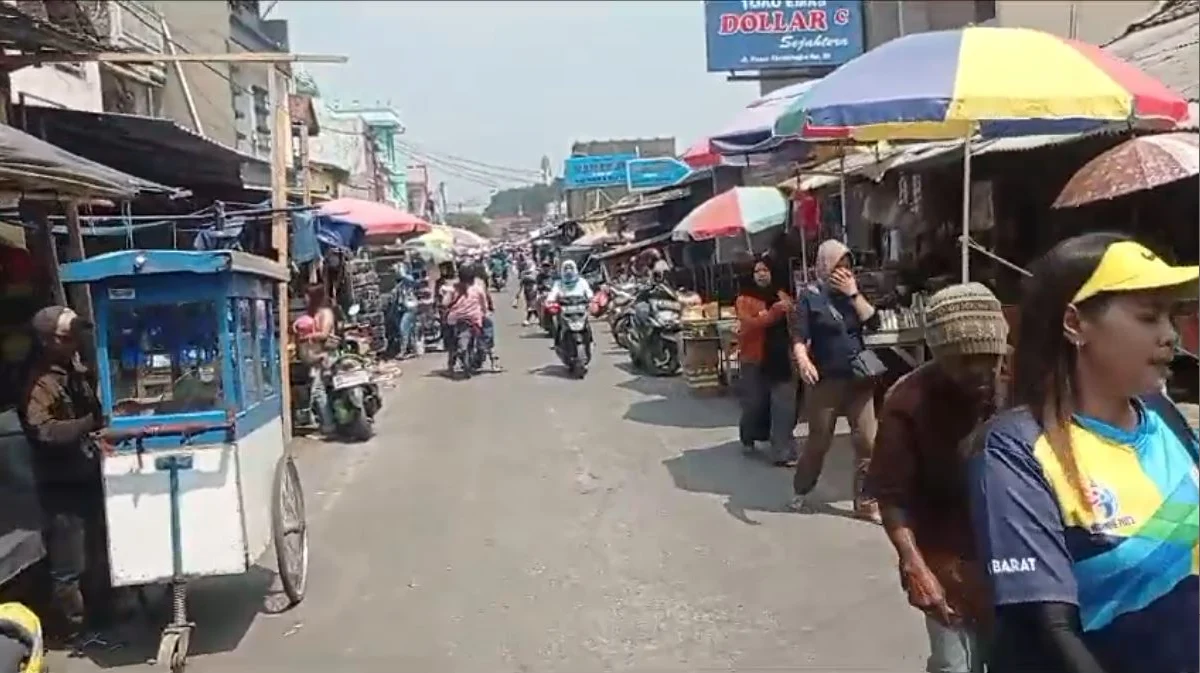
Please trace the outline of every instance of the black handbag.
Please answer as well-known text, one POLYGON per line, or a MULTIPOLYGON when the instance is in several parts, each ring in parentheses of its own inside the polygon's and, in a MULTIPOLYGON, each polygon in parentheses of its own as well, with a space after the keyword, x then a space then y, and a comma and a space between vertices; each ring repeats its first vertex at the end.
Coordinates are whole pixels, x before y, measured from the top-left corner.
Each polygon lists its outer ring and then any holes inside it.
POLYGON ((876 353, 869 349, 864 349, 851 358, 851 370, 855 378, 861 380, 881 376, 888 371, 887 367, 876 353))
MULTIPOLYGON (((885 374, 888 370, 886 365, 874 351, 865 348, 852 357, 850 363, 851 371, 857 381, 874 378, 885 374)), ((830 300, 829 305, 830 310, 844 330, 846 326, 843 315, 830 300)))

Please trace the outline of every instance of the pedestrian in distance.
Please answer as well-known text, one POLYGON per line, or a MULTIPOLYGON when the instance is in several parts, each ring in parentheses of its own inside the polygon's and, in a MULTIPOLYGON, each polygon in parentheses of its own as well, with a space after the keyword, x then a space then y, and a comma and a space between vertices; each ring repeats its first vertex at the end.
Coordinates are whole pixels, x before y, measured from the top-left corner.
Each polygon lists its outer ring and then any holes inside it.
POLYGON ((768 258, 762 257, 751 263, 741 276, 739 293, 734 303, 738 322, 738 341, 740 360, 740 386, 741 416, 739 424, 739 438, 745 454, 751 456, 758 454, 757 442, 769 442, 768 458, 779 466, 795 465, 796 451, 793 434, 795 423, 796 380, 790 350, 789 313, 795 308, 791 298, 777 281, 768 258))
POLYGON ((1062 241, 1035 263, 1023 298, 1013 360, 1012 407, 989 421, 969 461, 968 488, 979 555, 988 570, 994 625, 989 673, 1068 671, 1072 673, 1196 673, 1200 668, 1200 607, 1197 572, 1198 530, 1197 436, 1162 390, 1174 353, 1175 335, 1170 318, 1173 305, 1181 298, 1195 299, 1200 268, 1171 266, 1142 245, 1118 234, 1091 233, 1062 241))
POLYGON ((879 327, 879 317, 873 305, 860 293, 853 271, 851 251, 840 241, 830 238, 818 247, 815 263, 816 283, 800 292, 797 301, 793 350, 799 374, 807 389, 804 396, 804 417, 808 426, 808 434, 797 464, 793 482, 794 497, 791 504, 792 510, 803 511, 806 499, 817 484, 833 439, 837 418, 845 415, 850 425, 855 464, 852 484, 855 516, 868 520, 879 522, 878 507, 862 492, 876 433, 874 395, 876 379, 887 370, 877 355, 864 347, 863 332, 879 327))
POLYGON ((966 440, 997 410, 1001 397, 998 374, 1007 349, 1008 326, 999 300, 982 284, 970 283, 943 288, 929 298, 925 311, 926 340, 933 359, 902 377, 890 388, 879 412, 879 428, 868 474, 867 490, 879 503, 884 528, 898 556, 901 585, 911 605, 924 613, 931 651, 926 670, 932 673, 983 673, 986 635, 991 619, 985 576, 975 550, 967 493, 966 440))

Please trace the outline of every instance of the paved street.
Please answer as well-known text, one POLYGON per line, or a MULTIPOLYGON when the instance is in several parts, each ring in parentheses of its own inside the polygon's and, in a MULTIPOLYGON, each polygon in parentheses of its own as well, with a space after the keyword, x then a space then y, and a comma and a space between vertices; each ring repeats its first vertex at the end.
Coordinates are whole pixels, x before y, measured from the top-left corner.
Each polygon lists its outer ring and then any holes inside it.
MULTIPOLYGON (((790 493, 789 471, 749 461, 739 456, 732 399, 695 399, 680 380, 651 380, 628 373, 625 354, 608 350, 604 333, 593 371, 584 382, 562 378, 548 341, 517 325, 514 311, 500 314, 500 349, 507 371, 461 382, 443 379, 441 354, 411 362, 388 397, 377 440, 356 446, 304 442, 300 461, 308 494, 313 554, 308 599, 294 610, 272 615, 271 573, 195 585, 192 608, 198 628, 190 672, 206 673, 307 671, 469 673, 630 671, 640 673, 723 671, 917 672, 924 669, 924 628, 898 590, 893 559, 880 528, 847 518, 848 451, 838 451, 818 493, 832 503, 826 514, 796 515, 781 510, 790 493)), ((101 667, 128 664, 133 671, 153 652, 150 644, 127 648, 101 667)), ((67 663, 69 673, 96 670, 93 661, 67 663)))

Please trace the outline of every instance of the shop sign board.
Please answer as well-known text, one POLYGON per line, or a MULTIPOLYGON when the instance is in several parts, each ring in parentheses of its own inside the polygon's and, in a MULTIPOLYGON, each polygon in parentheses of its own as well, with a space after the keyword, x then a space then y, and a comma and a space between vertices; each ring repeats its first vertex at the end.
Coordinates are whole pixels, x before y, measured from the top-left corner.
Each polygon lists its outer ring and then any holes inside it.
POLYGON ((627 173, 628 187, 630 191, 649 190, 671 186, 686 178, 691 172, 691 168, 685 163, 673 157, 654 157, 656 158, 635 159, 627 162, 627 173))
POLYGON ((862 54, 864 50, 863 0, 705 0, 707 68, 708 72, 836 67, 862 54))
POLYGON ((638 154, 633 153, 575 156, 565 159, 563 175, 564 190, 577 190, 619 186, 625 186, 628 180, 627 165, 630 160, 637 159, 638 154))

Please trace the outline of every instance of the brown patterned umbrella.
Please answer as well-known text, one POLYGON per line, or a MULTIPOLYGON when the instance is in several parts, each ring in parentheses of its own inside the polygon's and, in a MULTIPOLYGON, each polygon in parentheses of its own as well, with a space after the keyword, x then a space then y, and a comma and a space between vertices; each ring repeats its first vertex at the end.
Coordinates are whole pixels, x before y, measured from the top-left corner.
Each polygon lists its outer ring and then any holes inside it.
POLYGON ((1055 208, 1073 207, 1149 189, 1187 178, 1195 178, 1200 172, 1200 135, 1194 133, 1179 132, 1133 138, 1095 157, 1074 174, 1053 204, 1055 208))

